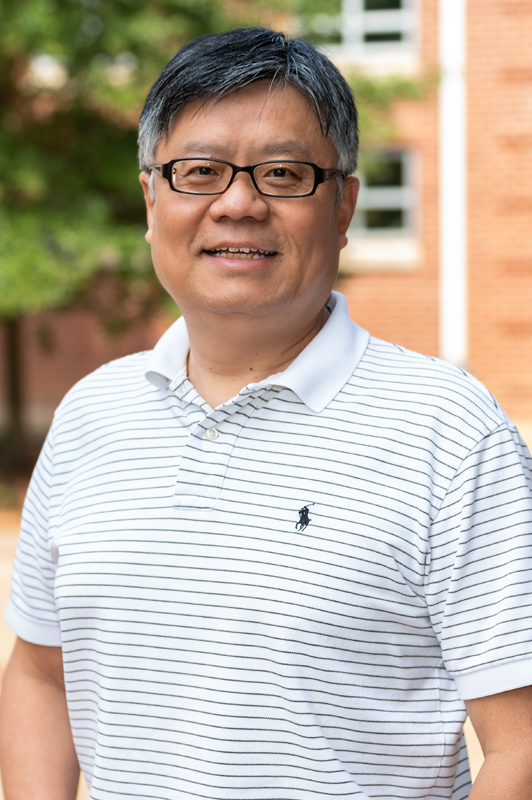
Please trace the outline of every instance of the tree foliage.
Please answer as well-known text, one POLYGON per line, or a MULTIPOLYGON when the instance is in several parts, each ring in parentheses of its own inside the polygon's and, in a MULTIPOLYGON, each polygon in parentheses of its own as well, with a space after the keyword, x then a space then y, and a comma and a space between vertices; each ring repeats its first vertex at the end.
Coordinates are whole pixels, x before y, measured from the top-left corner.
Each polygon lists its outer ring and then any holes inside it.
POLYGON ((136 125, 140 108, 154 77, 178 47, 192 37, 229 27, 232 23, 221 2, 210 0, 80 0, 3 0, 0 10, 0 296, 0 316, 7 318, 67 304, 83 289, 89 302, 92 276, 103 271, 123 278, 136 289, 128 295, 143 298, 159 291, 152 276, 147 246, 143 239, 144 210, 135 166, 136 125))

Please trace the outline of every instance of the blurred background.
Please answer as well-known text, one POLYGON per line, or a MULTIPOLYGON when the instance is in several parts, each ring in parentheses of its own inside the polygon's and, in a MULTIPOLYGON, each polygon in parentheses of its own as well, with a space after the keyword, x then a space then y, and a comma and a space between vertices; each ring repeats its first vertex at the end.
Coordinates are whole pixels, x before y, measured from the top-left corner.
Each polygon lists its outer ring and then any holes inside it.
MULTIPOLYGON (((486 384, 531 445, 532 439, 532 2, 525 0, 121 0, 0 0, 0 559, 0 601, 6 601, 22 498, 31 470, 58 403, 74 382, 110 359, 151 347, 178 314, 154 278, 148 248, 144 240, 145 216, 136 163, 136 128, 146 92, 175 50, 194 36, 257 23, 304 37, 323 48, 351 83, 361 112, 360 201, 341 264, 338 288, 347 296, 352 317, 374 335, 463 366, 486 384)), ((6 663, 12 639, 4 626, 0 632, 0 666, 6 663)))

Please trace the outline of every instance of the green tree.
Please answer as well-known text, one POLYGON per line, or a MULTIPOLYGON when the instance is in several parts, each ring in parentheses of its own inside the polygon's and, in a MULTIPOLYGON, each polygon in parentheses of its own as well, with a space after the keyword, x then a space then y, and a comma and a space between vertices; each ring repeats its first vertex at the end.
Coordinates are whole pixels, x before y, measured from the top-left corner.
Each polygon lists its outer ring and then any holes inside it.
POLYGON ((8 419, 6 439, 12 462, 20 458, 24 446, 19 343, 20 319, 44 308, 65 307, 77 299, 100 313, 109 326, 120 328, 137 316, 150 313, 164 297, 152 273, 148 250, 143 238, 145 216, 134 157, 139 109, 154 77, 179 46, 192 37, 232 26, 222 0, 56 0, 0 0, 0 320, 4 329, 8 419))

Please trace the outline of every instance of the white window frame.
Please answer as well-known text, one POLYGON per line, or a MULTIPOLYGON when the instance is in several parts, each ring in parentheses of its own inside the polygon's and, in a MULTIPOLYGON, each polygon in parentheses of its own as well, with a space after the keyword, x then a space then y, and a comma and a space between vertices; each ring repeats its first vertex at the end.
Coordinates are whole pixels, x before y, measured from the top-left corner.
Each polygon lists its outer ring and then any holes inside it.
POLYGON ((343 22, 342 30, 343 46, 351 52, 354 57, 362 57, 367 54, 386 51, 398 51, 411 50, 417 46, 419 15, 419 0, 402 0, 403 8, 396 10, 388 10, 368 11, 364 10, 364 0, 343 0, 342 16, 343 22), (369 42, 364 39, 367 34, 390 33, 400 32, 404 35, 400 41, 377 41, 369 42))
POLYGON ((363 172, 358 175, 361 183, 357 208, 349 231, 354 235, 359 236, 384 238, 415 235, 415 218, 417 203, 415 173, 415 158, 413 153, 406 149, 389 149, 381 151, 383 156, 391 158, 401 156, 403 167, 404 182, 402 187, 367 187, 363 172), (404 225, 400 228, 368 228, 363 223, 363 211, 378 209, 398 209, 402 211, 404 216, 404 225))

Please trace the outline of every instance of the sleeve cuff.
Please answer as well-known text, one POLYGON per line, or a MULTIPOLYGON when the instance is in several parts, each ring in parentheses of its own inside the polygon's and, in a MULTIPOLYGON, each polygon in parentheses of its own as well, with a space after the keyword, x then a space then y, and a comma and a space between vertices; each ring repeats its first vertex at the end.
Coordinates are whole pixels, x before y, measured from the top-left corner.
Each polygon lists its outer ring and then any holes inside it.
POLYGON ((12 601, 10 601, 5 612, 5 617, 7 622, 10 627, 20 638, 33 644, 45 646, 62 646, 61 631, 59 625, 45 622, 38 622, 29 619, 21 613, 19 609, 15 607, 12 601))
POLYGON ((523 658, 485 667, 460 674, 452 674, 459 695, 463 701, 492 695, 507 691, 532 685, 532 655, 523 658))

